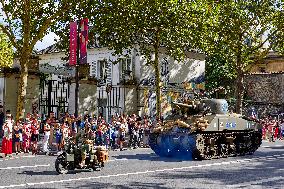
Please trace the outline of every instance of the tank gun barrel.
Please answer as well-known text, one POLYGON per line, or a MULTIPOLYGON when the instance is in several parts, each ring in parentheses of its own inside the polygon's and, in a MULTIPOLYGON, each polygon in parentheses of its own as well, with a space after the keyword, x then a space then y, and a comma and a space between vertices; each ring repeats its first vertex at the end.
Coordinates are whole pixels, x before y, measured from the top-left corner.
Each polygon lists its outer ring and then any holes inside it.
POLYGON ((196 105, 192 105, 181 103, 173 102, 172 104, 175 106, 179 107, 192 108, 190 109, 196 108, 196 105))

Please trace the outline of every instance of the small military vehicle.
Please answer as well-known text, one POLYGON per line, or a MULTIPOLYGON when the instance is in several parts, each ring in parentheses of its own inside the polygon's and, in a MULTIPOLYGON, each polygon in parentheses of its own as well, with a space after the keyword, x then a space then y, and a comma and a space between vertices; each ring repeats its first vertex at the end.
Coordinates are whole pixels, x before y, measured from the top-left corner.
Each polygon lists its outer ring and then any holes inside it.
POLYGON ((151 131, 149 139, 149 144, 152 150, 158 155, 164 157, 172 157, 182 159, 200 160, 204 159, 221 158, 232 156, 239 156, 254 153, 262 143, 261 133, 254 128, 255 124, 252 120, 237 114, 228 114, 228 102, 223 99, 203 99, 201 100, 189 100, 185 102, 176 102, 172 103, 172 110, 170 115, 168 115, 162 123, 156 125, 151 131))
POLYGON ((65 146, 65 150, 58 156, 55 162, 55 167, 56 171, 60 174, 65 174, 72 170, 79 169, 87 169, 92 171, 99 170, 103 167, 104 167, 105 162, 107 162, 109 156, 108 155, 108 151, 100 146, 96 147, 93 145, 93 141, 88 139, 84 145, 85 149, 87 147, 86 151, 87 151, 85 159, 85 166, 81 168, 80 164, 82 160, 82 146, 78 145, 78 144, 71 140, 65 146))

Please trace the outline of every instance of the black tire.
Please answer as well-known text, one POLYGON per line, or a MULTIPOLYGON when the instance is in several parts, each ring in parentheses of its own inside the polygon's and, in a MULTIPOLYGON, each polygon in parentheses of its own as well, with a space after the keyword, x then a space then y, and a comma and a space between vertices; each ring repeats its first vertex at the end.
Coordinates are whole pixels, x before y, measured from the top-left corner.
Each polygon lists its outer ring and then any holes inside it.
POLYGON ((60 174, 64 174, 68 173, 67 165, 65 161, 65 154, 62 154, 58 156, 55 162, 55 167, 56 171, 60 174))

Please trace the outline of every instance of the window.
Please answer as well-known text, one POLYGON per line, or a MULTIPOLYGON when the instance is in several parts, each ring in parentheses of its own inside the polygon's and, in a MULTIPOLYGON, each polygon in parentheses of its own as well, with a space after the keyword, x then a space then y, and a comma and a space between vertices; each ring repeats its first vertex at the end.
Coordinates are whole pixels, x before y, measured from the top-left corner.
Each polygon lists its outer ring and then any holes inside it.
POLYGON ((98 79, 100 79, 105 82, 106 82, 107 75, 106 70, 107 72, 107 61, 105 60, 99 60, 98 63, 98 79))
POLYGON ((130 58, 119 58, 119 73, 120 81, 124 80, 128 80, 132 78, 133 74, 132 63, 130 58))

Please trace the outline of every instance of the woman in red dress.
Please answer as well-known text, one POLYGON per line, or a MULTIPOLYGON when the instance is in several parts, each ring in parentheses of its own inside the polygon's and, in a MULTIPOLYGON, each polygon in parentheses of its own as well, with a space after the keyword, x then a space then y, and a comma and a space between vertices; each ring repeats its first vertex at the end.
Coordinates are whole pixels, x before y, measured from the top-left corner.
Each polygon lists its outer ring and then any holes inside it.
POLYGON ((4 153, 6 157, 7 155, 11 156, 12 154, 12 136, 13 124, 11 114, 7 114, 6 117, 6 121, 3 126, 3 134, 4 134, 2 142, 2 153, 4 153))

